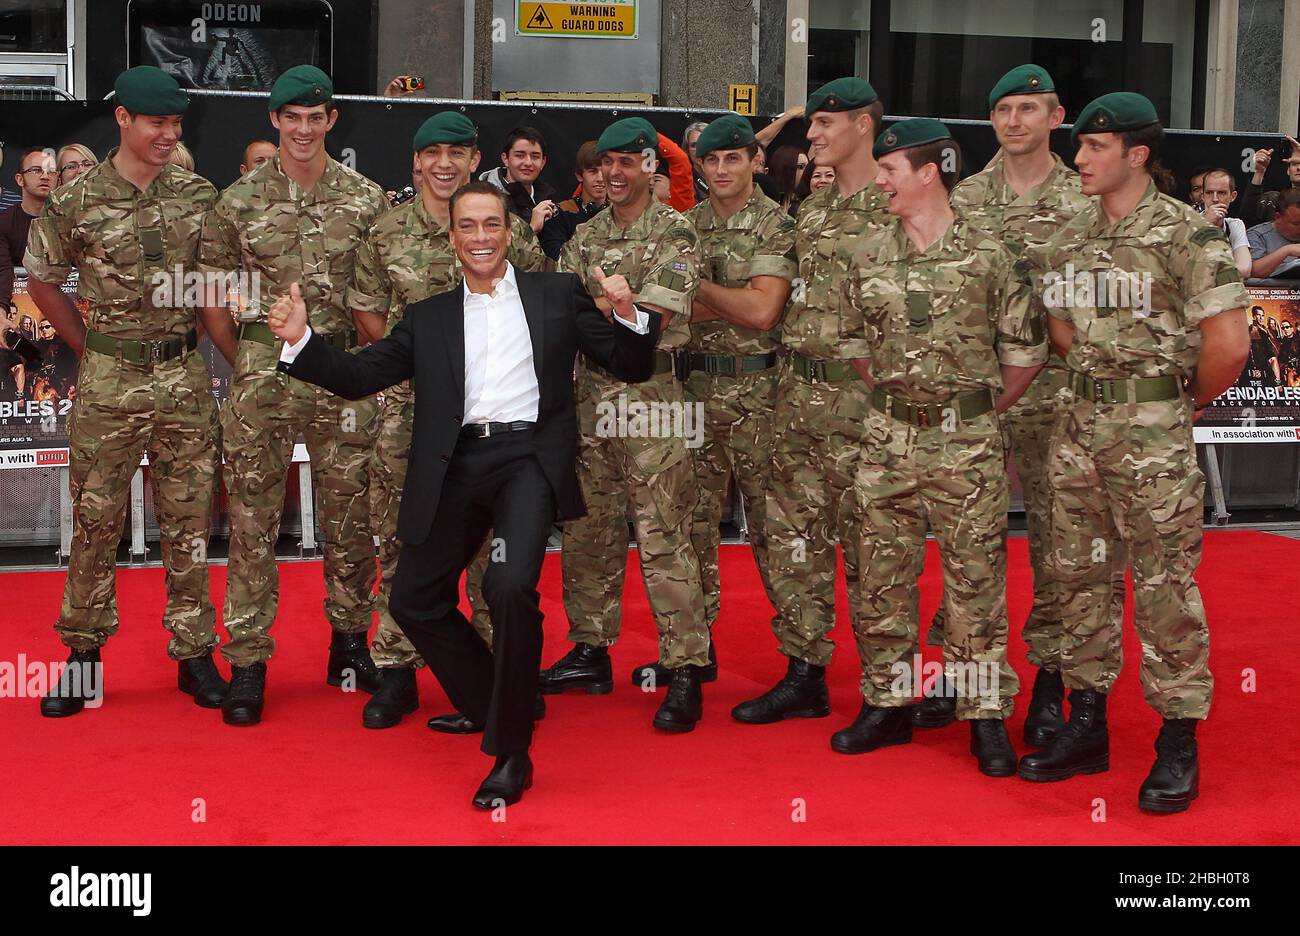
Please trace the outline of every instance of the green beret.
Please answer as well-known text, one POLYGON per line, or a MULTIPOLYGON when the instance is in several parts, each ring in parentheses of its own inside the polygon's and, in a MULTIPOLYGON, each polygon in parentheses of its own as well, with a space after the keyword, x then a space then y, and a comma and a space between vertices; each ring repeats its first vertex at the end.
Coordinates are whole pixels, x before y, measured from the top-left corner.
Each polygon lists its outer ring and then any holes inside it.
POLYGON ((703 129, 696 141, 695 157, 701 159, 710 152, 715 150, 738 149, 746 147, 755 142, 755 137, 749 120, 738 114, 730 113, 716 119, 703 129))
POLYGON ((1084 133, 1102 133, 1121 132, 1143 128, 1159 122, 1159 117, 1153 104, 1143 95, 1131 92, 1114 92, 1095 99, 1081 111, 1071 130, 1071 141, 1076 144, 1078 135, 1084 133))
POLYGON ((1010 95, 1055 92, 1055 86, 1050 74, 1042 67, 1032 64, 1026 64, 1010 69, 995 85, 989 95, 989 107, 991 111, 1002 98, 1010 95))
POLYGON ((877 158, 889 153, 952 138, 950 131, 943 123, 932 118, 911 118, 894 123, 882 134, 876 138, 873 148, 873 156, 877 158))
POLYGON ((457 111, 444 111, 428 118, 419 128, 414 137, 413 148, 416 153, 429 146, 437 144, 475 144, 477 137, 477 128, 469 118, 457 111))
POLYGON ((658 135, 656 130, 646 119, 639 117, 631 117, 614 122, 602 132, 596 143, 596 151, 597 155, 607 151, 624 152, 640 152, 647 149, 658 151, 658 135))
POLYGON ((331 80, 321 69, 311 65, 298 65, 288 69, 277 78, 272 87, 268 104, 268 110, 274 112, 286 105, 314 106, 324 104, 333 97, 333 88, 331 80))
POLYGON ((121 73, 116 80, 114 88, 118 103, 130 113, 153 116, 165 116, 185 113, 189 103, 188 95, 171 75, 154 66, 136 66, 121 73))
POLYGON ((810 95, 805 106, 805 118, 811 118, 816 111, 823 110, 836 112, 855 109, 869 105, 878 100, 878 95, 869 82, 864 79, 856 77, 843 77, 824 84, 810 95))

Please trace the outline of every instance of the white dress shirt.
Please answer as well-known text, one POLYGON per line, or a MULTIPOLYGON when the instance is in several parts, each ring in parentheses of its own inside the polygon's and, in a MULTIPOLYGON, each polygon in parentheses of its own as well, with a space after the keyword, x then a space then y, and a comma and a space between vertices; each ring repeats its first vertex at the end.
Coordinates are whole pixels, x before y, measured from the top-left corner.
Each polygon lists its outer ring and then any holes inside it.
MULTIPOLYGON (((537 422, 540 393, 533 360, 532 343, 512 264, 507 263, 505 275, 490 294, 472 292, 467 281, 463 283, 465 381, 463 424, 494 422, 537 422)), ((309 326, 297 342, 283 346, 280 356, 281 362, 292 363, 313 333, 309 326)), ((649 315, 636 306, 637 322, 633 324, 614 315, 614 319, 639 334, 648 334, 649 315)))

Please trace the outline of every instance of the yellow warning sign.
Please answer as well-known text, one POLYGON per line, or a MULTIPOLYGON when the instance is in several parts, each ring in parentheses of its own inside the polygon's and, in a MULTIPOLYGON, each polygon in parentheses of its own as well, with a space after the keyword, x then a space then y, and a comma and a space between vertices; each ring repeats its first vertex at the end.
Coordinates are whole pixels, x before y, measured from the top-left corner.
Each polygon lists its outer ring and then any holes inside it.
POLYGON ((739 84, 731 83, 729 87, 729 109, 744 116, 756 116, 756 103, 757 89, 755 84, 739 84))
POLYGON ((541 2, 537 0, 516 0, 516 35, 535 37, 637 39, 638 15, 637 0, 613 0, 603 3, 575 3, 541 2))

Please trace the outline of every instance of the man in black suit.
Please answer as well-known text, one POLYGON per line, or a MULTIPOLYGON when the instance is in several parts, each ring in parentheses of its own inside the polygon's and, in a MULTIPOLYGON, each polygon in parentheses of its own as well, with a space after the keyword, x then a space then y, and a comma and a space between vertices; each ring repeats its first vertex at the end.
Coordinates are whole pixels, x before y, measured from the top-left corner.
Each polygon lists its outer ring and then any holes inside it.
POLYGON ((619 323, 606 318, 573 274, 517 272, 506 260, 510 234, 505 197, 487 182, 464 185, 450 200, 451 238, 465 277, 458 288, 411 305, 390 335, 352 355, 313 338, 297 283, 270 308, 269 327, 285 342, 280 369, 350 399, 359 399, 410 378, 415 388, 414 430, 407 482, 399 509, 398 536, 403 543, 389 601, 395 620, 433 670, 455 707, 486 730, 481 750, 497 759, 472 802, 484 810, 518 801, 532 781, 531 742, 542 635, 537 585, 551 523, 586 513, 575 470, 578 430, 571 375, 579 349, 627 381, 644 381, 652 372, 659 315, 637 308, 623 276, 606 276, 601 284, 619 323), (493 560, 482 583, 495 634, 491 653, 458 610, 459 578, 491 530, 495 530, 493 560))

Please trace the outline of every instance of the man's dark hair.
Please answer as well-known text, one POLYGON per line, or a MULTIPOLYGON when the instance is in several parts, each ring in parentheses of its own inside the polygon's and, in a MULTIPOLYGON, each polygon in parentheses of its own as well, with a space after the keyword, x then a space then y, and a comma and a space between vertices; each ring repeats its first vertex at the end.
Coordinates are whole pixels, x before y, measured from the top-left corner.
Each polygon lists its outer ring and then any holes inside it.
POLYGON ((1280 192, 1276 201, 1275 213, 1282 216, 1289 208, 1296 207, 1300 207, 1300 189, 1290 188, 1280 192))
POLYGON ((547 158, 547 148, 545 137, 535 128, 528 126, 521 126, 513 129, 508 133, 502 146, 501 153, 506 155, 516 142, 522 139, 535 144, 539 146, 542 152, 543 158, 547 158))
POLYGON ((19 165, 29 156, 38 153, 45 155, 49 155, 46 147, 38 146, 30 146, 25 149, 21 155, 19 165))
MULTIPOLYGON (((1145 164, 1145 168, 1159 191, 1172 196, 1177 190, 1177 182, 1172 172, 1161 163, 1160 158, 1165 140, 1165 132, 1162 125, 1158 122, 1141 128, 1119 132, 1125 154, 1135 146, 1146 146, 1150 150, 1145 164)), ((1203 174, 1209 170, 1197 170, 1197 174, 1203 174)))
POLYGON ((1209 169, 1204 172, 1203 184, 1213 175, 1223 175, 1227 177, 1229 184, 1229 192, 1237 192, 1237 185, 1235 175, 1229 169, 1219 167, 1209 169))
POLYGON ((500 203, 504 221, 509 222, 509 205, 508 198, 505 192, 489 182, 478 180, 474 180, 462 186, 454 192, 449 201, 448 208, 450 221, 454 222, 455 208, 459 200, 466 196, 473 195, 490 195, 496 198, 500 203))
POLYGON ((923 145, 912 147, 904 151, 908 161, 914 171, 929 163, 934 163, 938 167, 942 183, 949 194, 961 178, 962 162, 962 152, 958 143, 952 139, 942 139, 923 145), (951 164, 951 168, 945 169, 945 164, 951 164))
POLYGON ((319 104, 308 105, 302 104, 296 104, 292 102, 288 102, 275 110, 278 117, 285 107, 293 106, 306 108, 310 109, 319 106, 324 106, 326 115, 331 111, 338 109, 331 98, 319 104))
POLYGON ((578 149, 575 161, 575 173, 580 176, 585 171, 600 166, 600 159, 596 149, 596 140, 587 140, 578 149))

